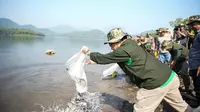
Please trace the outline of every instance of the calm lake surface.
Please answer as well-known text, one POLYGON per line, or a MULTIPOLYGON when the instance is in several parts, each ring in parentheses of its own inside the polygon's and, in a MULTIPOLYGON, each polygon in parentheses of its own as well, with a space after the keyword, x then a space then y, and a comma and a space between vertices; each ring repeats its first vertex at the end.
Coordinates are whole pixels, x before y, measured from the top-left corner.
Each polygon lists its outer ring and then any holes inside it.
MULTIPOLYGON (((69 77, 65 69, 65 62, 74 54, 80 51, 80 48, 84 45, 89 47, 93 51, 98 51, 104 53, 109 52, 110 50, 109 46, 103 44, 104 40, 82 40, 78 39, 58 38, 50 38, 46 37, 45 39, 23 40, 0 40, 0 112, 20 112, 41 111, 41 106, 47 107, 51 105, 55 105, 63 103, 67 103, 76 91, 73 81, 69 77), (49 49, 53 49, 57 53, 53 56, 47 56, 44 52, 49 49)), ((89 91, 98 91, 103 86, 99 86, 99 82, 101 82, 100 76, 102 72, 102 67, 98 66, 93 66, 89 65, 88 69, 86 69, 86 73, 88 78, 88 83, 89 91)), ((103 66, 105 71, 107 67, 103 66)))

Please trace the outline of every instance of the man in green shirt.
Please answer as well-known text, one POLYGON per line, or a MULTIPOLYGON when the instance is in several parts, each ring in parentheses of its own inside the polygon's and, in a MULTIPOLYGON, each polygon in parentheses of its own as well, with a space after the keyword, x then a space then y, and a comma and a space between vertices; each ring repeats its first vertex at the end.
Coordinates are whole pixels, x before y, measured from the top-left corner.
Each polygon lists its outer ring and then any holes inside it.
POLYGON ((168 65, 164 64, 157 60, 149 53, 141 47, 137 45, 135 41, 131 39, 127 39, 127 34, 126 34, 119 28, 114 28, 109 32, 107 36, 109 41, 104 44, 109 44, 111 48, 113 51, 109 53, 105 54, 103 54, 96 52, 90 52, 89 50, 83 49, 82 48, 82 52, 89 55, 91 60, 90 60, 86 63, 91 64, 95 64, 93 63, 101 64, 118 63, 118 64, 123 71, 129 76, 130 80, 136 84, 139 88, 139 90, 137 93, 136 98, 136 102, 134 105, 134 112, 154 112, 157 107, 163 99, 171 105, 175 109, 180 112, 189 112, 192 110, 190 106, 183 100, 179 91, 179 87, 180 83, 177 74, 168 67, 168 65))
POLYGON ((170 65, 170 66, 172 69, 174 71, 180 75, 180 76, 183 80, 184 85, 185 87, 185 91, 189 93, 190 95, 191 93, 191 92, 189 88, 190 84, 189 71, 188 58, 188 54, 189 52, 187 48, 182 45, 175 42, 170 41, 166 41, 166 40, 162 43, 162 47, 163 47, 169 51, 171 55, 171 59, 172 61, 170 65))

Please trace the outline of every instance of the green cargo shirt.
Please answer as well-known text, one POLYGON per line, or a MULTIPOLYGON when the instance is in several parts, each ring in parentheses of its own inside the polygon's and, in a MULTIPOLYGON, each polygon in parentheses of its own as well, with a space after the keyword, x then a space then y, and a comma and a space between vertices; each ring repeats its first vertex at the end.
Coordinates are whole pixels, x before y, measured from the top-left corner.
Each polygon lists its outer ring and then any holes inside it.
POLYGON ((172 60, 176 60, 178 62, 182 62, 188 59, 188 56, 189 52, 187 48, 177 43, 173 42, 172 43, 172 50, 170 52, 172 56, 172 60))
POLYGON ((118 64, 123 71, 128 75, 131 81, 136 84, 139 88, 152 89, 159 87, 166 83, 170 78, 172 71, 166 64, 163 64, 159 61, 154 58, 151 54, 146 51, 141 47, 137 45, 137 44, 134 40, 128 39, 127 40, 123 42, 121 46, 115 50, 107 54, 103 54, 96 52, 91 52, 90 55, 90 59, 98 64, 103 64, 118 63, 118 64))
POLYGON ((173 69, 173 70, 178 73, 181 69, 183 62, 187 61, 188 60, 188 56, 189 50, 185 47, 177 43, 173 42, 172 43, 172 50, 170 51, 172 59, 173 60, 177 61, 176 62, 176 64, 173 69))

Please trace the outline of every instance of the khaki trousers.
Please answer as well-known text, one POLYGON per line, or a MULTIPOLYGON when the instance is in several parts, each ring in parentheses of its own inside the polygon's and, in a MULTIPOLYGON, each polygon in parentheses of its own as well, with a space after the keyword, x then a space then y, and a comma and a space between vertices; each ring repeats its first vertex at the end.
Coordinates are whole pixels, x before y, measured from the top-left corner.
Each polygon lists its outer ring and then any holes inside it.
POLYGON ((179 90, 180 82, 178 77, 175 73, 175 75, 172 80, 169 84, 162 88, 159 87, 155 89, 149 90, 141 88, 137 93, 136 98, 136 102, 134 106, 134 111, 132 112, 154 112, 163 99, 170 105, 179 112, 185 112, 188 106, 188 104, 183 100, 179 90))

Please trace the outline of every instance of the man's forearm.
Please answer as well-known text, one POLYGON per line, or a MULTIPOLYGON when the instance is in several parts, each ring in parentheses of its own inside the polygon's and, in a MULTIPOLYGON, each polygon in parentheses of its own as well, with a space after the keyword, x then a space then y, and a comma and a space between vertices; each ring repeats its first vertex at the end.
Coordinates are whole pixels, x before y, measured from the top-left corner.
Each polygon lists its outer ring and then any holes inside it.
POLYGON ((183 33, 181 32, 180 31, 180 35, 184 36, 185 37, 187 36, 183 33))

